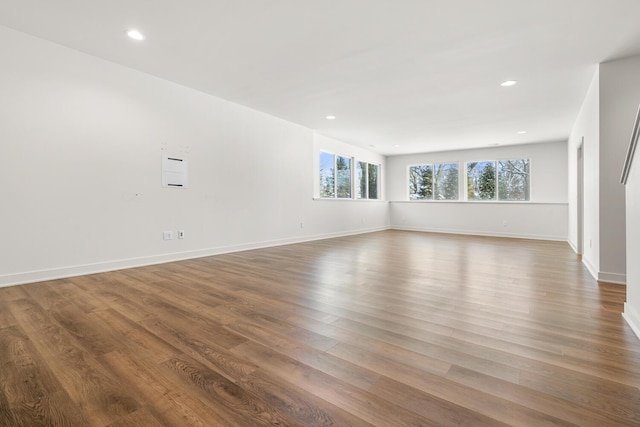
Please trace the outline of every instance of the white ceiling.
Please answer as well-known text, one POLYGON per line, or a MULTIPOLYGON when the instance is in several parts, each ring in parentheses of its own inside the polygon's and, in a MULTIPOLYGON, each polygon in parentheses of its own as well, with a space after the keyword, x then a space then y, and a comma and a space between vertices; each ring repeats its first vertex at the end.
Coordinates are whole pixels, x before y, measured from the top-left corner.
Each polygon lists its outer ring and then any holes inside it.
POLYGON ((0 0, 0 24, 298 123, 326 135, 389 155, 567 139, 598 62, 640 53, 640 0, 178 0, 0 0), (133 42, 124 33, 134 26, 148 37, 144 42, 133 42), (510 78, 520 83, 512 88, 500 88, 499 83, 510 78), (336 121, 325 120, 327 114, 336 115, 336 121))

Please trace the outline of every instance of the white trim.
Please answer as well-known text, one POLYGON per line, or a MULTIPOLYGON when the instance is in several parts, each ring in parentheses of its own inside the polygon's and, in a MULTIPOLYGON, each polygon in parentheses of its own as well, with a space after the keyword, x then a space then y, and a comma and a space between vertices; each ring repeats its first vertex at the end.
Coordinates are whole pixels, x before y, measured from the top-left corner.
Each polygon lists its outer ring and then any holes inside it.
POLYGON ((625 285, 626 283, 626 274, 613 273, 603 272, 598 272, 598 281, 603 282, 616 284, 625 285))
POLYGON ((313 197, 312 200, 315 201, 334 201, 353 202, 384 203, 389 203, 388 201, 379 199, 361 199, 345 198, 325 197, 327 198, 317 197, 313 197))
POLYGON ((446 229, 423 227, 412 227, 392 225, 389 229, 404 231, 411 231, 437 233, 477 236, 496 237, 516 238, 523 239, 558 241, 565 242, 567 241, 566 236, 537 235, 510 233, 501 233, 481 231, 458 230, 454 229, 446 229))
POLYGON ((635 334, 640 340, 640 315, 634 310, 631 307, 627 302, 624 306, 624 311, 622 315, 635 334))
POLYGON ((524 201, 510 201, 484 200, 480 201, 452 200, 391 200, 390 203, 399 203, 418 204, 422 203, 449 204, 451 203, 480 205, 485 204, 518 205, 516 204, 531 205, 563 205, 568 206, 568 202, 546 202, 524 201))
POLYGON ((583 254, 582 258, 582 262, 585 266, 594 279, 598 280, 598 272, 595 268, 591 263, 587 257, 583 254))
POLYGON ((571 240, 567 240, 567 242, 573 251, 578 255, 583 255, 578 252, 577 247, 571 240))
POLYGON ((206 249, 156 255, 145 257, 111 261, 26 272, 0 275, 0 287, 52 280, 84 275, 165 263, 249 250, 265 248, 325 239, 389 230, 389 226, 384 227, 366 228, 354 230, 301 237, 274 240, 210 248, 206 249))

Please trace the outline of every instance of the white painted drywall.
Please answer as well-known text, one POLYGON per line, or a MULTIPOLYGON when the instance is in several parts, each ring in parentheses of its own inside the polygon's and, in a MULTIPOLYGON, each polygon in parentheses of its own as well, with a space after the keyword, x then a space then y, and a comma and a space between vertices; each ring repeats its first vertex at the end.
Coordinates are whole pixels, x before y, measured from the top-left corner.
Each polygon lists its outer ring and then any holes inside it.
POLYGON ((629 173, 626 188, 626 230, 627 234, 626 245, 626 252, 627 268, 626 272, 627 284, 627 298, 624 310, 624 317, 640 339, 640 261, 640 217, 640 158, 636 156, 629 173))
POLYGON ((636 114, 640 101, 640 55, 603 63, 600 67, 600 216, 600 268, 602 280, 625 283, 626 259, 625 191, 620 182, 620 177, 636 114))
MULTIPOLYGON (((415 230, 559 240, 567 240, 567 153, 566 142, 529 144, 469 150, 464 150, 389 157, 387 161, 387 195, 391 205, 391 224, 393 228, 415 230), (460 171, 464 171, 465 163, 471 161, 510 159, 511 158, 531 158, 531 202, 486 202, 408 201, 408 167, 415 164, 441 162, 459 162, 460 171)), ((464 173, 461 173, 459 193, 463 195, 465 191, 464 173)))
POLYGON ((36 38, 0 26, 0 141, 3 159, 0 163, 0 223, 4 227, 0 241, 0 286, 264 246, 384 229, 390 221, 386 202, 314 201, 314 137, 310 129, 36 38), (161 156, 175 155, 189 159, 189 189, 161 188, 161 156), (163 230, 174 231, 174 240, 162 241, 163 230), (185 240, 175 239, 178 230, 186 230, 185 240))
POLYGON ((582 105, 569 137, 568 146, 569 218, 568 217, 569 229, 568 241, 575 251, 577 244, 577 214, 578 210, 577 177, 577 150, 583 140, 584 175, 584 229, 583 252, 582 261, 596 279, 600 270, 600 206, 599 197, 600 187, 599 183, 600 171, 599 167, 600 145, 600 89, 599 70, 596 70, 591 84, 582 105))

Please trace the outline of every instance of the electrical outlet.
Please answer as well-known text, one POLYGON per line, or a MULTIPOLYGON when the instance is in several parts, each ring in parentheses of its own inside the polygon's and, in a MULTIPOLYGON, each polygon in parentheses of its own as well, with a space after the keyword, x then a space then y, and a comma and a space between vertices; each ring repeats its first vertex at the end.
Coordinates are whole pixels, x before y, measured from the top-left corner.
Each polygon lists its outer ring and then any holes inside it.
POLYGON ((172 232, 170 231, 164 231, 163 234, 163 239, 166 240, 172 240, 173 238, 172 232))
POLYGON ((502 223, 503 227, 507 227, 508 226, 508 222, 507 220, 503 220, 502 223))
POLYGON ((178 239, 184 239, 185 237, 185 231, 183 230, 179 230, 178 233, 178 239))

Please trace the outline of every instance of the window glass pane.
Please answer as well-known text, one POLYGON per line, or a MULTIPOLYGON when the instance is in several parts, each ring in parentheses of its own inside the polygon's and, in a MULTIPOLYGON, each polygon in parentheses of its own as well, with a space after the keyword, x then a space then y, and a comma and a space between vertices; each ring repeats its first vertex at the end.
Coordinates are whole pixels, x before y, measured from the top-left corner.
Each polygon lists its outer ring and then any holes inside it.
POLYGON ((351 198, 351 158, 338 156, 336 158, 336 193, 338 198, 351 198))
POLYGON ((448 163, 444 164, 434 164, 434 200, 458 200, 458 178, 459 172, 457 163, 448 163))
POLYGON ((432 165, 418 165, 409 167, 409 200, 428 200, 433 199, 433 169, 432 165))
POLYGON ((368 164, 368 199, 378 199, 379 197, 378 193, 379 185, 378 181, 379 171, 379 165, 372 164, 368 164))
POLYGON ((356 178, 357 182, 356 187, 356 199, 367 199, 367 163, 358 161, 356 168, 356 178))
POLYGON ((498 196, 499 200, 526 201, 530 200, 529 163, 529 159, 516 159, 512 160, 498 161, 498 196))
POLYGON ((335 197, 335 188, 334 165, 334 155, 332 154, 321 152, 320 155, 320 197, 328 197, 330 198, 335 197))
POLYGON ((496 198, 495 190, 496 184, 496 161, 483 161, 481 162, 471 162, 467 163, 467 192, 468 200, 495 200, 496 198))

